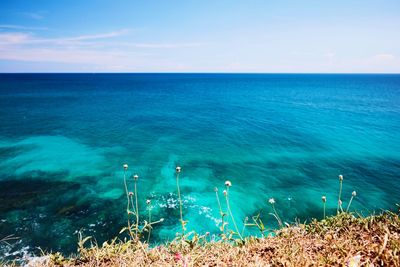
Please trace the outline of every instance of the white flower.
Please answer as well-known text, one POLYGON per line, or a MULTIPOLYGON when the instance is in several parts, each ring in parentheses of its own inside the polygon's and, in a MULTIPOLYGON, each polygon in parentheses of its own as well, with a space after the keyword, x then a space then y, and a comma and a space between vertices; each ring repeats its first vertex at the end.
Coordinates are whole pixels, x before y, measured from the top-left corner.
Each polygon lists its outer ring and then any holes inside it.
POLYGON ((225 186, 230 187, 232 186, 232 183, 228 180, 226 181, 225 182, 225 186))
POLYGON ((163 222, 164 220, 164 218, 162 218, 161 217, 160 222, 163 222))
POLYGON ((339 180, 342 181, 343 181, 343 175, 339 175, 339 180))
POLYGON ((322 201, 325 203, 327 199, 326 196, 322 196, 322 201))
POLYGON ((150 205, 151 204, 151 200, 147 199, 146 202, 147 205, 150 205))
POLYGON ((133 192, 129 192, 129 196, 133 196, 135 194, 133 192))
POLYGON ((179 173, 181 172, 181 167, 179 166, 176 167, 176 172, 179 173))
POLYGON ((138 180, 139 177, 136 173, 133 177, 134 180, 138 180))
POLYGON ((225 189, 223 192, 224 197, 225 196, 227 196, 227 191, 225 189))
POLYGON ((274 203, 275 205, 275 201, 274 198, 270 198, 268 201, 269 203, 273 205, 274 203))
POLYGON ((125 170, 129 169, 128 168, 128 164, 123 164, 124 171, 125 170))
POLYGON ((360 266, 361 256, 362 255, 356 255, 356 256, 349 258, 347 262, 347 266, 352 267, 358 267, 360 266))
POLYGON ((352 194, 353 197, 357 196, 356 195, 356 191, 353 191, 352 194))

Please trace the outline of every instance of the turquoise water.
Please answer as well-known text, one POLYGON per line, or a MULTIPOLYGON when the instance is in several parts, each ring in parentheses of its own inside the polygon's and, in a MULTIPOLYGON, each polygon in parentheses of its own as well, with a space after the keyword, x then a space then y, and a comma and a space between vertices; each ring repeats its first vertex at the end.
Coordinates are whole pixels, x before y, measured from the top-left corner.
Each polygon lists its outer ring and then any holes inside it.
POLYGON ((277 227, 267 200, 274 197, 279 215, 287 222, 322 217, 321 195, 327 195, 328 214, 336 213, 339 174, 344 174, 343 202, 346 207, 353 189, 358 193, 351 207, 365 214, 382 209, 393 209, 400 200, 400 75, 192 74, 2 74, 0 81, 0 237, 11 234, 22 238, 10 248, 0 244, 3 255, 18 254, 22 251, 38 253, 37 246, 47 250, 60 250, 66 253, 76 252, 77 230, 96 237, 99 242, 115 237, 126 222, 122 163, 129 163, 129 174, 139 173, 139 198, 143 220, 147 214, 145 200, 151 199, 154 207, 153 218, 165 218, 164 222, 154 229, 153 242, 172 239, 179 230, 178 212, 174 171, 177 164, 182 165, 181 188, 184 201, 184 218, 189 220, 188 227, 202 233, 208 231, 218 234, 219 213, 215 198, 214 187, 223 190, 224 180, 232 180, 231 197, 232 210, 241 229, 243 217, 255 215, 262 210, 262 216, 269 228, 277 227))

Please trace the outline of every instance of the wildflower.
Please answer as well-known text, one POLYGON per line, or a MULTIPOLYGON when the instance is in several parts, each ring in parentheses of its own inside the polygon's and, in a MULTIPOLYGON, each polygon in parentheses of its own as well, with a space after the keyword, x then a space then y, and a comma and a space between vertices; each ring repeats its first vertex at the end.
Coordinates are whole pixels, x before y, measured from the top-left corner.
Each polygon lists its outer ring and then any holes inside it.
POLYGON ((214 189, 215 192, 218 192, 218 188, 216 186, 214 189))
POLYGON ((146 202, 147 205, 150 205, 151 204, 151 200, 147 199, 146 202))
POLYGON ((128 168, 128 164, 123 164, 124 171, 125 170, 129 169, 128 168))
POLYGON ((184 259, 183 258, 182 254, 178 253, 175 253, 174 257, 175 261, 179 261, 184 259))
POLYGON ((223 192, 224 197, 225 196, 227 196, 227 191, 225 189, 223 192))
POLYGON ((164 220, 164 218, 162 218, 161 217, 160 222, 163 222, 164 220))
POLYGON ((179 173, 181 172, 181 167, 179 166, 176 167, 176 172, 179 173))
POLYGON ((133 196, 135 194, 133 192, 129 192, 129 196, 133 196))
POLYGON ((270 198, 268 201, 271 205, 275 204, 275 202, 274 198, 270 198))
POLYGON ((339 175, 339 180, 342 181, 343 181, 343 175, 339 175))
POLYGON ((225 182, 225 186, 227 187, 231 187, 232 185, 230 181, 228 180, 226 181, 225 182))
POLYGON ((327 198, 325 197, 327 196, 322 196, 322 200, 325 204, 327 198))
POLYGON ((137 181, 139 177, 136 173, 133 177, 135 181, 137 181))
POLYGON ((348 258, 347 265, 347 266, 352 267, 356 267, 360 266, 361 256, 362 255, 357 255, 353 257, 352 256, 349 260, 348 258))
POLYGON ((352 194, 353 197, 357 196, 356 195, 356 191, 353 191, 352 194))

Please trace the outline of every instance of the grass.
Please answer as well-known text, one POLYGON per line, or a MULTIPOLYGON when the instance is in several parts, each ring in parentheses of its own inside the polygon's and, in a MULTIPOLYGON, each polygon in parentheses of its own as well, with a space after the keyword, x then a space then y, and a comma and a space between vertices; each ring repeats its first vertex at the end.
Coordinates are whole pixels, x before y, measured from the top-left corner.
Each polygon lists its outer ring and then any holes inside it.
POLYGON ((332 216, 320 221, 315 220, 307 224, 297 224, 277 230, 274 235, 262 238, 247 237, 241 245, 223 241, 211 241, 209 236, 205 235, 201 236, 194 234, 191 239, 175 241, 164 245, 150 248, 147 243, 139 243, 132 241, 122 241, 115 239, 100 246, 94 244, 89 248, 85 248, 80 244, 79 256, 66 259, 59 254, 52 254, 39 266, 199 266, 339 266, 400 266, 400 220, 399 215, 391 212, 384 213, 363 218, 349 213, 342 213, 332 216))
POLYGON ((164 222, 162 218, 152 222, 151 201, 147 199, 147 220, 140 222, 137 185, 138 175, 133 175, 134 193, 128 190, 132 186, 127 177, 128 164, 124 164, 123 181, 127 198, 127 226, 122 229, 120 234, 126 232, 128 239, 115 238, 100 245, 88 237, 79 236, 78 249, 78 254, 65 258, 61 253, 53 253, 45 255, 35 262, 31 262, 32 266, 219 266, 375 266, 400 266, 400 221, 399 214, 387 211, 377 215, 363 216, 349 212, 350 205, 357 194, 354 190, 345 212, 342 207, 341 195, 343 184, 343 176, 339 175, 339 186, 338 205, 336 214, 332 216, 326 216, 326 197, 322 195, 323 207, 323 219, 319 221, 315 219, 308 223, 283 224, 275 207, 275 199, 268 200, 273 212, 269 214, 276 219, 280 228, 273 231, 267 230, 259 215, 243 219, 244 225, 240 233, 230 206, 229 196, 229 189, 233 184, 226 180, 224 194, 227 212, 223 212, 217 188, 214 189, 221 218, 220 235, 216 238, 208 233, 201 235, 195 232, 186 233, 186 224, 189 222, 184 220, 184 210, 182 206, 179 178, 181 167, 176 167, 176 177, 177 193, 179 204, 179 220, 182 230, 173 241, 156 247, 150 247, 150 241, 151 231, 156 224, 164 222), (246 227, 255 227, 259 229, 261 236, 242 236, 246 227), (229 224, 225 217, 230 218, 233 228, 229 224))

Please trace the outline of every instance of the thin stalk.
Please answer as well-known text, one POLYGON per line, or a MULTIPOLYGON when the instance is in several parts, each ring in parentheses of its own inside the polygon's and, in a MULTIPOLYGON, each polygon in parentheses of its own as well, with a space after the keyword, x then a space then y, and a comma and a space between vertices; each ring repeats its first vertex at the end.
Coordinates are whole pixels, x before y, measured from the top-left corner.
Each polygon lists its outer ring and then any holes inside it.
POLYGON ((148 218, 149 222, 149 232, 147 241, 148 245, 149 243, 151 232, 152 227, 151 226, 151 207, 149 204, 148 216, 149 220, 148 218))
POLYGON ((340 180, 340 186, 338 199, 337 214, 339 214, 339 208, 341 208, 340 202, 341 200, 342 186, 342 180, 340 180))
POLYGON ((130 198, 131 208, 132 206, 133 212, 136 216, 136 212, 134 204, 132 195, 128 198, 130 198))
POLYGON ((244 233, 247 221, 248 221, 248 218, 245 218, 243 222, 243 228, 241 234, 243 237, 244 235, 244 233))
POLYGON ((352 195, 348 204, 347 209, 346 207, 346 211, 347 213, 349 209, 351 204, 354 197, 353 195, 352 195))
POLYGON ((177 172, 176 177, 177 189, 178 197, 180 212, 180 220, 182 228, 182 236, 184 235, 185 231, 185 227, 183 219, 182 202, 181 198, 179 182, 179 172, 177 172))
POLYGON ((276 205, 272 204, 272 207, 276 218, 281 228, 283 226, 282 222, 275 208, 275 206, 276 205))
POLYGON ((127 198, 127 210, 126 208, 127 214, 127 223, 129 232, 131 239, 133 239, 133 235, 131 230, 130 217, 130 209, 129 194, 126 179, 126 170, 124 170, 124 182, 125 190, 127 198))
POLYGON ((264 237, 264 234, 262 228, 257 221, 258 217, 259 216, 253 216, 252 219, 254 223, 253 225, 255 225, 260 231, 263 237, 264 237))
POLYGON ((326 216, 326 204, 327 203, 323 202, 323 216, 324 220, 326 216))
POLYGON ((219 190, 215 189, 216 197, 219 209, 222 222, 220 223, 222 223, 221 226, 223 230, 222 232, 224 233, 225 232, 224 229, 224 216, 221 205, 220 200, 218 195, 218 191, 219 190))
POLYGON ((226 192, 227 192, 225 197, 226 199, 227 208, 233 223, 236 231, 239 236, 241 240, 243 240, 242 236, 239 231, 234 218, 230 208, 229 199, 228 197, 229 193, 229 187, 226 187, 226 192))
POLYGON ((137 180, 135 179, 134 187, 135 191, 135 198, 136 210, 135 214, 136 212, 136 227, 135 231, 136 239, 138 238, 138 233, 139 219, 139 215, 138 202, 137 185, 137 180))

